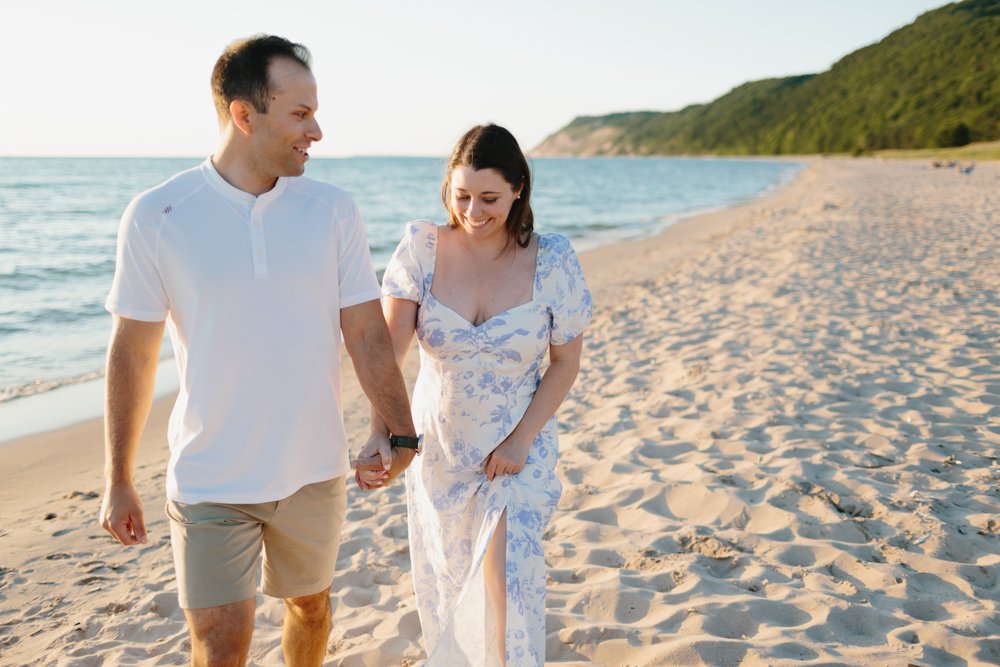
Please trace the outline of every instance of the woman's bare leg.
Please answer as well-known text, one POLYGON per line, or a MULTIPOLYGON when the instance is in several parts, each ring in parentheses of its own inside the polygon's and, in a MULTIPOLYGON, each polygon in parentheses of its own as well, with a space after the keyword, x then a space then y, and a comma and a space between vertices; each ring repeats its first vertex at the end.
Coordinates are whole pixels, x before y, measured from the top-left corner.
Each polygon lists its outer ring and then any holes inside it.
POLYGON ((506 605, 507 601, 506 590, 506 550, 507 514, 505 509, 499 520, 492 540, 487 550, 483 563, 485 584, 489 601, 493 608, 497 631, 497 646, 502 665, 506 666, 506 605))

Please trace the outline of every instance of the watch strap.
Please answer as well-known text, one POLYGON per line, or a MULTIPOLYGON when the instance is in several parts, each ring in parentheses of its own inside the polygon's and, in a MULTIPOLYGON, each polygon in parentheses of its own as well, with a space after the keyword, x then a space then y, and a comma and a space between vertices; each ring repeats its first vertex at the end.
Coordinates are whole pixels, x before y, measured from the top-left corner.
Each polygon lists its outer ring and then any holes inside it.
POLYGON ((418 450, 420 445, 420 438, 408 436, 390 435, 389 440, 391 446, 399 447, 418 450))

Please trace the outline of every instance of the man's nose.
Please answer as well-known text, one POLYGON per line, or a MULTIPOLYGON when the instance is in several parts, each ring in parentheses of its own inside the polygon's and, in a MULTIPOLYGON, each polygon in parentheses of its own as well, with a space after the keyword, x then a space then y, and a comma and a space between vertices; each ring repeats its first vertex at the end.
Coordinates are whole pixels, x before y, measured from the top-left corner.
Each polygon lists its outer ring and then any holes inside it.
POLYGON ((311 123, 307 130, 307 134, 310 140, 316 142, 321 141, 323 134, 317 120, 313 118, 311 123))

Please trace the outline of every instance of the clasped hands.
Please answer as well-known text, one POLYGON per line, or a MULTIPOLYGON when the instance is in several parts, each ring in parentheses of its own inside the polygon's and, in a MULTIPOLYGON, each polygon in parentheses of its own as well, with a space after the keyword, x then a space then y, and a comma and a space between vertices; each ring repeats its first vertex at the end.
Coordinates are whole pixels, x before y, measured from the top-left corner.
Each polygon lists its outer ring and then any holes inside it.
POLYGON ((355 482, 359 488, 366 491, 375 488, 386 486, 400 471, 393 474, 393 465, 396 461, 396 453, 389 443, 388 435, 372 433, 356 459, 351 460, 350 465, 355 471, 355 482))
MULTIPOLYGON (((355 480, 358 487, 363 490, 385 487, 408 465, 409 460, 403 465, 398 465, 400 453, 389 445, 388 435, 372 434, 356 459, 351 461, 351 466, 355 471, 355 480)), ((492 482, 497 476, 518 474, 524 468, 531 442, 524 443, 510 435, 489 454, 484 462, 484 474, 492 482)))

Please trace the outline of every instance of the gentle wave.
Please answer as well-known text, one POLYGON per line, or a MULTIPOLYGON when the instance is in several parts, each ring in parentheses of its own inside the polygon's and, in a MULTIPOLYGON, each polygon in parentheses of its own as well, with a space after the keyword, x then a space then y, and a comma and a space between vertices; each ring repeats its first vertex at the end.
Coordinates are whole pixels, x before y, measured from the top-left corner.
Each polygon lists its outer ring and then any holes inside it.
POLYGON ((0 183, 0 191, 7 189, 15 192, 19 190, 28 190, 52 188, 52 182, 42 181, 35 182, 27 181, 21 181, 23 182, 7 183, 0 183))
MULTIPOLYGON (((71 266, 57 266, 33 267, 28 269, 17 267, 9 271, 0 268, 0 286, 17 289, 20 283, 28 281, 52 281, 73 278, 89 278, 103 274, 111 275, 115 267, 115 260, 113 256, 99 261, 71 266)), ((6 252, 11 252, 14 250, 9 248, 6 252)), ((6 251, 0 248, 0 252, 6 251)))
MULTIPOLYGON (((101 303, 88 303, 75 307, 54 307, 23 311, 18 315, 21 323, 29 324, 66 323, 77 323, 97 317, 103 317, 108 314, 101 303)), ((20 326, 18 323, 13 326, 20 326)))
POLYGON ((0 388, 0 404, 15 399, 35 395, 53 390, 64 386, 88 382, 104 376, 104 370, 94 371, 72 377, 50 380, 40 380, 17 386, 5 388, 0 388))

